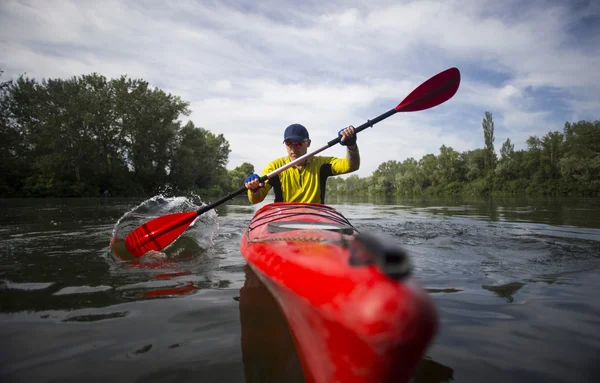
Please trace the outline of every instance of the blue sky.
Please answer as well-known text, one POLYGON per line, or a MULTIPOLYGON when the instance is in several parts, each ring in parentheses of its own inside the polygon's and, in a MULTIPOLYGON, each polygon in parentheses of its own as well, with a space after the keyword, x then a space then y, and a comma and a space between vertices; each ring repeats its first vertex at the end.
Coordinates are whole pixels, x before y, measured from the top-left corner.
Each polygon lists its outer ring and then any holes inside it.
MULTIPOLYGON (((489 1, 485 0, 437 1, 189 1, 5 1, 0 2, 0 68, 4 70, 3 80, 24 73, 33 78, 64 78, 97 72, 111 79, 125 74, 133 78, 141 78, 190 102, 192 113, 189 117, 196 125, 225 136, 232 146, 228 169, 250 161, 260 172, 268 161, 286 154, 282 141, 283 130, 291 123, 301 123, 309 129, 314 150, 336 136, 338 130, 350 124, 357 126, 397 105, 409 92, 431 76, 452 66, 461 69, 462 85, 453 100, 431 110, 398 114, 360 133, 358 140, 362 161, 358 176, 369 176, 381 162, 438 153, 443 144, 460 151, 483 147, 482 121, 485 111, 493 112, 497 151, 508 136, 517 148, 524 148, 526 139, 532 135, 541 136, 553 130, 561 131, 565 121, 598 120, 600 105, 600 1, 489 1)), ((344 149, 338 145, 320 154, 344 156, 344 149)))

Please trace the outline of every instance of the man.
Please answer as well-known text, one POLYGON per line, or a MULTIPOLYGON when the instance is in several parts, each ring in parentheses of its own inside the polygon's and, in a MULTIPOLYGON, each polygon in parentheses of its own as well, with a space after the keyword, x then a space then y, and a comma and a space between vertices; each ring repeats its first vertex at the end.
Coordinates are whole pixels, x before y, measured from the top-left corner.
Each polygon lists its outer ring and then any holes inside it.
MULTIPOLYGON (((328 177, 352 172, 358 170, 360 165, 360 157, 353 125, 339 131, 338 134, 341 138, 340 144, 347 147, 346 158, 340 158, 324 156, 314 156, 285 170, 269 180, 265 184, 260 182, 257 174, 250 175, 245 181, 245 185, 248 190, 248 199, 253 204, 263 201, 270 189, 274 189, 275 197, 275 202, 285 202, 324 203, 325 199, 326 181, 328 177)), ((284 142, 289 156, 279 158, 269 163, 263 170, 263 176, 285 165, 306 154, 311 143, 307 129, 299 124, 292 124, 285 129, 284 136, 284 142)))

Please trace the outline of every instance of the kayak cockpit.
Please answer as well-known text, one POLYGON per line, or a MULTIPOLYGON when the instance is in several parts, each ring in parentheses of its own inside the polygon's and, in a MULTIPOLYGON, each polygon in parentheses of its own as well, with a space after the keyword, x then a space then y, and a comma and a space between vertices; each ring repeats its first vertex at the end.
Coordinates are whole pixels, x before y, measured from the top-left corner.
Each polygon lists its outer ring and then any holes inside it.
POLYGON ((334 209, 326 205, 298 203, 275 203, 264 207, 258 211, 248 227, 248 233, 260 228, 267 233, 278 233, 295 230, 323 230, 330 231, 347 235, 352 235, 359 232, 343 215, 334 209))
POLYGON ((356 233, 356 229, 349 225, 337 223, 325 222, 296 221, 284 221, 282 222, 270 222, 267 226, 267 231, 270 233, 277 233, 295 230, 324 230, 349 235, 356 233))

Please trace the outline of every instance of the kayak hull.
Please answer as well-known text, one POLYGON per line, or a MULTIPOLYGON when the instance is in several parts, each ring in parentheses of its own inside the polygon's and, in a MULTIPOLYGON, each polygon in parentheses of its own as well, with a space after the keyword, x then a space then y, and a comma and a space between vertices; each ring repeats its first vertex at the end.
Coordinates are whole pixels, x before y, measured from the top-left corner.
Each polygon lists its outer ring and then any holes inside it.
POLYGON ((244 234, 240 246, 243 256, 274 297, 286 317, 307 381, 321 382, 406 382, 410 380, 425 350, 437 330, 437 315, 431 300, 406 270, 408 259, 403 260, 405 264, 394 263, 395 270, 404 268, 404 273, 387 273, 375 262, 361 262, 370 257, 368 242, 359 242, 360 233, 336 210, 325 205, 292 203, 272 203, 258 210, 244 234))

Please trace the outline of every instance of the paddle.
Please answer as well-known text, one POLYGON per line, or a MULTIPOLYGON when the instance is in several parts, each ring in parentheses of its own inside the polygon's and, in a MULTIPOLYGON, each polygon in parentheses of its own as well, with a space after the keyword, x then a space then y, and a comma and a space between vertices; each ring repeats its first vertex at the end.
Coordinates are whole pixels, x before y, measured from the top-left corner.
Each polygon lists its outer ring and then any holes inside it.
MULTIPOLYGON (((245 186, 224 197, 193 212, 174 213, 158 217, 145 223, 130 233, 125 240, 126 246, 132 256, 139 257, 151 250, 159 251, 178 238, 198 216, 212 209, 246 191, 245 186)), ((355 128, 355 134, 389 117, 398 112, 410 112, 428 109, 441 104, 450 99, 457 92, 460 82, 460 71, 456 68, 450 68, 432 77, 413 90, 399 105, 385 113, 355 128)), ((338 136, 319 149, 306 154, 287 164, 261 177, 259 181, 264 182, 282 172, 340 142, 342 137, 338 136)))

